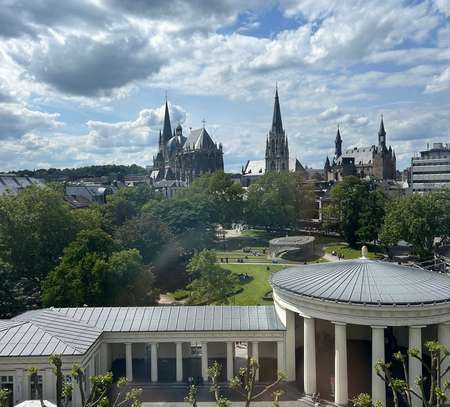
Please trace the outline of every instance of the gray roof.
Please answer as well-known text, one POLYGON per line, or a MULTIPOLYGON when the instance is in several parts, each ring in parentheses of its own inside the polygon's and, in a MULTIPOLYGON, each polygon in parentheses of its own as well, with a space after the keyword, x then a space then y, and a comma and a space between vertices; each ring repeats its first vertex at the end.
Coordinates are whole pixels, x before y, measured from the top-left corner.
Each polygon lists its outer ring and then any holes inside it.
POLYGON ((0 195, 14 195, 25 188, 32 185, 44 185, 44 180, 26 176, 18 176, 14 174, 0 174, 0 195))
POLYGON ((62 308, 54 310, 67 316, 84 322, 106 332, 165 332, 186 331, 190 332, 199 331, 284 330, 285 328, 277 317, 273 306, 158 306, 156 307, 130 307, 62 308))
POLYGON ((192 130, 189 135, 184 145, 185 149, 195 150, 206 149, 212 149, 216 147, 216 146, 212 139, 204 127, 200 129, 192 130))
POLYGON ((107 307, 53 308, 27 312, 9 320, 0 320, 0 357, 15 356, 48 356, 52 354, 73 355, 84 354, 103 332, 185 332, 208 331, 269 331, 286 330, 278 318, 273 306, 161 306, 159 307, 107 307))
POLYGON ((417 268, 380 261, 374 261, 361 258, 361 259, 300 266, 284 269, 274 274, 270 281, 272 286, 302 296, 337 302, 348 303, 387 305, 418 305, 428 303, 450 302, 450 276, 417 268))

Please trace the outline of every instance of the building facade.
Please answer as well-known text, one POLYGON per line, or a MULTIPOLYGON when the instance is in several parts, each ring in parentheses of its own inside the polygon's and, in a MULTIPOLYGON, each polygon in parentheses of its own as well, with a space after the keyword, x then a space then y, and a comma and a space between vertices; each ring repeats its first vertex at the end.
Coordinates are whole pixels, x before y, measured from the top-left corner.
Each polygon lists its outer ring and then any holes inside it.
POLYGON ((335 141, 335 153, 331 163, 327 156, 324 168, 324 173, 326 181, 340 181, 344 176, 353 175, 363 178, 370 178, 378 180, 391 180, 396 179, 396 156, 394 151, 391 146, 387 147, 386 134, 383 118, 382 116, 378 133, 378 145, 362 147, 354 147, 343 152, 342 147, 342 140, 339 128, 338 129, 335 141))
POLYGON ((450 143, 434 143, 431 148, 424 151, 421 151, 417 157, 413 157, 411 161, 411 187, 413 192, 427 192, 437 190, 443 188, 450 188, 450 143))
POLYGON ((272 125, 266 140, 265 165, 265 172, 272 172, 289 171, 289 153, 288 140, 283 127, 278 93, 278 89, 276 88, 274 105, 272 125))
MULTIPOLYGON (((320 393, 322 399, 332 401, 337 405, 347 405, 350 399, 362 392, 371 393, 373 399, 387 405, 389 394, 383 381, 375 375, 374 364, 379 360, 391 361, 393 352, 413 347, 420 349, 425 341, 436 340, 450 347, 450 279, 448 275, 407 266, 367 259, 363 253, 361 259, 293 266, 272 274, 270 281, 273 292, 274 305, 260 306, 189 306, 53 308, 26 312, 11 319, 0 321, 0 385, 11 388, 14 405, 33 396, 33 389, 26 370, 31 366, 38 368, 44 399, 55 401, 55 377, 47 359, 51 354, 61 354, 63 374, 70 380, 72 364, 77 364, 90 376, 112 371, 115 378, 125 376, 132 383, 142 386, 146 383, 189 383, 200 378, 206 385, 208 381, 208 366, 216 359, 223 367, 222 383, 231 379, 250 355, 260 364, 257 380, 266 383, 276 378, 277 373, 285 373, 287 381, 296 384, 300 392, 309 396, 320 393)), ((416 386, 415 379, 423 373, 420 361, 410 357, 408 367, 412 386, 416 386)), ((81 407, 79 392, 75 388, 71 407, 81 407)), ((412 407, 420 407, 422 403, 414 398, 412 407)))
POLYGON ((163 129, 159 134, 158 152, 153 161, 153 167, 151 172, 151 176, 154 182, 176 180, 187 184, 191 183, 193 179, 204 174, 224 169, 222 144, 217 145, 212 139, 204 127, 196 130, 191 130, 187 138, 184 136, 181 124, 177 125, 176 129, 172 132, 169 110, 167 101, 166 99, 163 129))

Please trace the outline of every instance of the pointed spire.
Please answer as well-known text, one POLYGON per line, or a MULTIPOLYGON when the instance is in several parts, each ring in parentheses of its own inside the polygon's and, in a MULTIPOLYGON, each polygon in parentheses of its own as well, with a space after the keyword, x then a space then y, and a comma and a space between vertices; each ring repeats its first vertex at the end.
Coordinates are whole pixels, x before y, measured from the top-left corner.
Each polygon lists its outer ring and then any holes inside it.
POLYGON ((386 133, 384 125, 383 116, 383 114, 381 114, 380 126, 379 129, 378 133, 379 145, 382 149, 385 149, 386 147, 386 133))
POLYGON ((282 133, 283 131, 280 106, 279 102, 278 89, 277 84, 276 87, 275 98, 274 105, 273 118, 272 127, 272 131, 278 133, 282 133))
POLYGON ((327 155, 324 167, 325 170, 329 170, 331 168, 330 166, 330 162, 328 157, 327 155))
POLYGON ((385 137, 386 133, 384 126, 383 115, 384 114, 381 114, 380 126, 379 130, 378 135, 384 135, 385 137))
POLYGON ((337 132, 335 140, 335 157, 337 158, 341 156, 342 154, 342 140, 340 132, 339 123, 338 125, 337 132))
POLYGON ((167 93, 166 96, 165 108, 164 121, 163 130, 162 134, 163 138, 163 142, 166 144, 171 137, 172 137, 172 133, 170 119, 168 104, 167 99, 167 93))

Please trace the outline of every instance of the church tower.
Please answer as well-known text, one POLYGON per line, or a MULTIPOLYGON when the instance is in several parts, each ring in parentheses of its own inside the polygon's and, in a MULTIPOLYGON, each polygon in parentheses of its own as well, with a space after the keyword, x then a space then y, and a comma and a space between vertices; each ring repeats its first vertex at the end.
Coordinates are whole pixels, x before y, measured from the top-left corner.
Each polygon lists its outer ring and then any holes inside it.
POLYGON ((272 127, 268 135, 266 142, 266 147, 265 162, 266 160, 265 173, 275 171, 277 172, 289 170, 289 154, 288 141, 283 128, 278 93, 278 89, 276 88, 273 114, 272 127))
POLYGON ((335 159, 339 158, 342 154, 342 138, 341 138, 339 126, 338 125, 337 133, 335 141, 335 159))
POLYGON ((383 116, 382 114, 381 117, 380 126, 378 134, 379 147, 380 147, 382 151, 386 149, 386 132, 384 127, 383 116))

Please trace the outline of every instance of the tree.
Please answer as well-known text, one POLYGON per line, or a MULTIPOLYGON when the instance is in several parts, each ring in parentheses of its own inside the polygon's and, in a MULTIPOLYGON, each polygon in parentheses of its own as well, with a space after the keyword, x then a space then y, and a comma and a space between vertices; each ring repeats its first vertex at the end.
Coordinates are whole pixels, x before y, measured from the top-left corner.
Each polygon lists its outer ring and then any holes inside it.
POLYGON ((200 177, 195 179, 190 187, 182 190, 178 194, 179 198, 187 199, 193 201, 203 200, 209 203, 212 209, 211 214, 213 222, 224 225, 228 225, 234 222, 242 221, 244 200, 243 202, 244 191, 241 185, 233 180, 230 175, 220 170, 210 174, 206 174, 200 177))
POLYGON ((234 292, 238 280, 236 275, 216 264, 217 259, 214 251, 203 250, 192 257, 187 267, 188 273, 192 276, 193 280, 189 286, 191 293, 190 302, 195 303, 205 303, 209 304, 213 303, 224 304, 228 303, 230 295, 234 292))
POLYGON ((119 251, 111 236, 99 229, 81 231, 73 242, 66 248, 59 264, 47 277, 43 284, 43 303, 48 306, 80 306, 86 304, 93 305, 146 305, 153 302, 155 295, 153 287, 153 276, 148 268, 143 265, 142 258, 136 249, 119 251))
POLYGON ((28 369, 28 373, 30 380, 31 385, 34 390, 36 394, 31 394, 31 398, 36 397, 39 399, 41 407, 45 407, 42 388, 39 384, 39 371, 36 367, 31 367, 28 369))
POLYGON ((339 231, 350 246, 355 246, 358 240, 367 243, 377 239, 384 217, 386 197, 381 191, 372 190, 371 184, 353 176, 344 177, 343 181, 335 185, 331 191, 331 203, 326 209, 329 226, 336 226, 339 231))
POLYGON ((39 298, 40 285, 47 275, 59 261, 64 249, 74 238, 78 230, 76 220, 63 200, 61 194, 52 188, 32 186, 22 191, 15 196, 5 196, 0 198, 0 258, 10 265, 17 281, 21 280, 24 286, 25 294, 39 298))
MULTIPOLYGON (((447 361, 450 356, 450 349, 447 347, 435 341, 427 341, 424 345, 430 356, 430 362, 428 363, 422 358, 420 350, 416 348, 411 348, 405 353, 400 351, 393 354, 393 361, 400 364, 403 377, 395 377, 393 371, 393 364, 380 360, 376 362, 375 368, 377 376, 383 380, 392 393, 395 407, 399 407, 402 404, 411 407, 413 397, 418 398, 425 407, 440 407, 447 401, 450 388, 450 383, 444 379, 450 371, 447 361), (406 363, 408 356, 419 361, 425 374, 415 378, 408 377, 408 368, 406 363), (413 380, 417 386, 409 385, 413 380)), ((353 402, 356 407, 370 407, 374 404, 379 407, 381 403, 377 400, 372 401, 369 394, 362 393, 355 398, 353 402)))
MULTIPOLYGON (((282 373, 279 372, 278 377, 274 382, 265 386, 261 391, 256 391, 255 385, 256 381, 256 374, 259 369, 259 365, 256 359, 252 358, 247 358, 247 362, 246 367, 240 369, 239 375, 234 377, 230 382, 230 387, 238 393, 244 398, 245 407, 249 407, 252 401, 256 400, 264 394, 278 386, 285 377, 282 373)), ((273 392, 274 402, 278 402, 279 397, 282 395, 279 391, 273 392)))
POLYGON ((450 191, 441 191, 443 192, 430 193, 422 195, 417 194, 407 195, 396 200, 389 205, 387 211, 380 236, 381 240, 387 245, 394 245, 400 240, 404 240, 412 245, 415 253, 421 258, 426 258, 432 255, 434 242, 435 237, 441 237, 444 241, 448 238, 450 231, 450 191))
POLYGON ((210 391, 214 396, 216 403, 216 407, 229 407, 230 403, 228 399, 224 397, 220 394, 219 378, 222 370, 222 366, 215 360, 212 365, 208 369, 207 373, 209 378, 211 378, 212 384, 210 391))
POLYGON ((263 176, 249 187, 247 197, 247 201, 245 209, 245 217, 248 224, 256 226, 263 226, 267 229, 282 229, 290 227, 295 227, 302 218, 310 217, 313 209, 313 195, 311 190, 303 183, 303 179, 298 174, 286 172, 270 172, 263 176))
POLYGON ((10 407, 9 404, 9 400, 11 392, 9 389, 4 388, 0 388, 0 407, 10 407))

